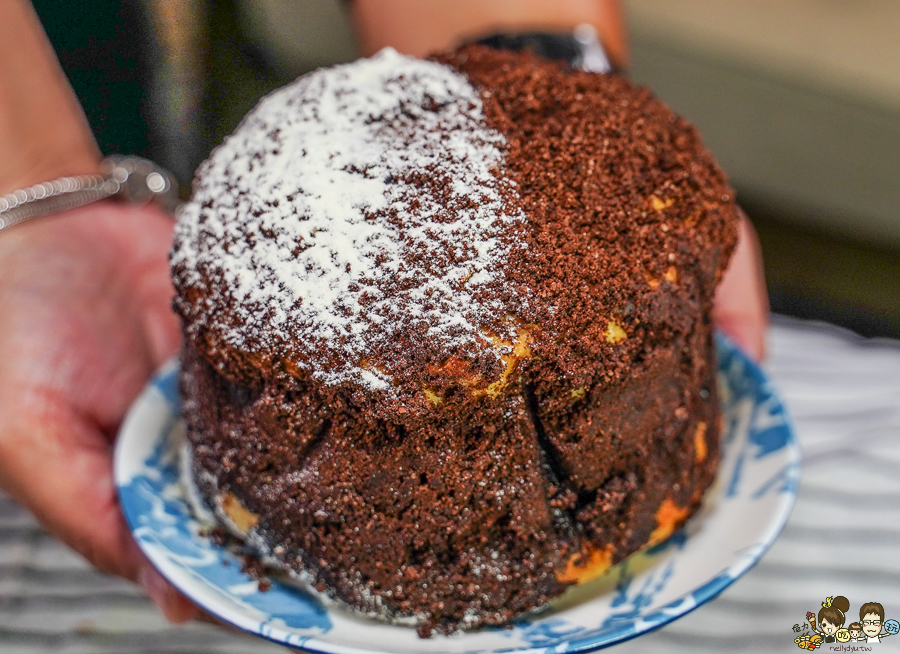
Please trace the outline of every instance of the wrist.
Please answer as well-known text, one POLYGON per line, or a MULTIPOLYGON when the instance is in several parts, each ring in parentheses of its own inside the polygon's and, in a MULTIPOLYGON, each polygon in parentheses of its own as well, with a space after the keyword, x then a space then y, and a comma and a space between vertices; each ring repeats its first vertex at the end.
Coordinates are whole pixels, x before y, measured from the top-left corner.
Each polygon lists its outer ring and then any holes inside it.
POLYGON ((101 173, 101 159, 98 152, 77 147, 61 148, 57 145, 52 153, 37 151, 37 146, 18 150, 16 160, 18 164, 14 167, 0 167, 0 197, 15 190, 27 188, 42 183, 69 176, 86 175, 96 175, 101 173))
POLYGON ((180 203, 177 183, 168 171, 147 160, 136 157, 110 156, 101 161, 99 173, 60 177, 21 188, 0 197, 0 231, 30 220, 63 212, 110 198, 114 198, 138 205, 154 202, 171 214, 175 214, 180 203))

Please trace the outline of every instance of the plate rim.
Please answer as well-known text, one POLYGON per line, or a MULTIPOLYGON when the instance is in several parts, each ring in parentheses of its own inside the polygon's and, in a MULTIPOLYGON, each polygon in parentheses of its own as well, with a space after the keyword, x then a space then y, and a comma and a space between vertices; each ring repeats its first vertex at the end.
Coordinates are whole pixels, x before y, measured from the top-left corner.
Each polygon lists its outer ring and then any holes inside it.
MULTIPOLYGON (((596 651, 653 632, 694 611, 718 596, 755 566, 771 548, 786 525, 797 499, 796 487, 792 492, 780 492, 776 508, 766 522, 766 530, 760 534, 761 547, 725 567, 695 589, 689 590, 651 613, 639 616, 641 622, 654 621, 644 629, 633 629, 634 620, 626 621, 617 629, 605 632, 599 639, 596 634, 564 641, 565 652, 579 654, 596 651), (722 580, 698 597, 694 593, 718 578, 722 580), (681 611, 671 610, 693 596, 693 605, 681 611)), ((267 634, 258 629, 241 625, 187 592, 180 583, 163 572, 155 559, 156 553, 146 547, 140 539, 134 538, 145 557, 160 574, 192 602, 222 622, 244 632, 276 644, 315 654, 404 654, 391 649, 366 649, 329 642, 313 636, 296 637, 286 632, 279 638, 280 627, 269 625, 267 634), (303 643, 291 642, 291 638, 300 638, 303 643)), ((113 453, 113 467, 114 481, 121 508, 132 536, 139 527, 121 499, 122 481, 127 463, 124 443, 129 439, 139 409, 148 402, 148 394, 161 393, 156 382, 179 369, 179 357, 175 356, 156 370, 129 408, 118 432, 113 453)), ((761 366, 754 361, 728 336, 717 330, 715 335, 716 351, 721 346, 741 361, 745 374, 749 373, 757 389, 768 386, 775 398, 789 436, 785 446, 787 451, 785 466, 794 470, 794 478, 798 486, 802 463, 802 452, 797 438, 793 419, 781 396, 761 366)), ((563 643, 554 645, 499 648, 491 650, 492 654, 546 654, 563 643)), ((468 650, 459 654, 473 654, 468 650)), ((178 418, 170 413, 169 419, 178 418)))

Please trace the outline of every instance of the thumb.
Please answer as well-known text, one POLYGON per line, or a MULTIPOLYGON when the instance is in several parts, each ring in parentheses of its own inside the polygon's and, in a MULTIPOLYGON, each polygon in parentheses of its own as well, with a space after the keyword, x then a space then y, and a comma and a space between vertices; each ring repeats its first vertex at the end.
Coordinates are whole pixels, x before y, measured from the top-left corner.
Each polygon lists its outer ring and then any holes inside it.
POLYGON ((24 410, 16 413, 33 417, 18 425, 5 425, 0 443, 0 484, 33 513, 50 532, 79 553, 101 570, 139 583, 170 622, 184 622, 195 617, 198 609, 163 578, 140 551, 122 514, 112 475, 112 449, 107 438, 98 428, 58 403, 44 400, 32 411, 24 410))
POLYGON ((749 219, 741 212, 737 246, 716 292, 713 316, 717 325, 730 336, 756 361, 761 361, 765 354, 765 336, 769 313, 768 300, 762 266, 762 258, 758 240, 749 219))

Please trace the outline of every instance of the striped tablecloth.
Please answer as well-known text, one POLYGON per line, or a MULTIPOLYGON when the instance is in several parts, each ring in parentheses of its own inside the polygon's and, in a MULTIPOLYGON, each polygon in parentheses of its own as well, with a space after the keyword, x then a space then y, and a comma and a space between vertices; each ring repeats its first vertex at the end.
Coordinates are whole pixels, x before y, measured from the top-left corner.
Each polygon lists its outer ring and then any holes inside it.
MULTIPOLYGON (((791 651, 794 647, 792 625, 802 622, 807 611, 816 612, 825 596, 844 595, 851 601, 850 618, 855 619, 860 604, 871 601, 883 603, 888 618, 900 619, 900 342, 863 339, 828 326, 777 318, 771 331, 768 369, 791 411, 804 452, 802 481, 796 507, 783 534, 759 565, 715 600, 661 630, 612 648, 614 652, 669 653, 744 651, 791 651)), ((137 587, 96 572, 48 534, 12 500, 0 494, 0 651, 4 654, 145 654, 249 654, 285 651, 275 645, 205 625, 168 626, 137 587)), ((876 648, 900 649, 900 636, 885 642, 876 648)))

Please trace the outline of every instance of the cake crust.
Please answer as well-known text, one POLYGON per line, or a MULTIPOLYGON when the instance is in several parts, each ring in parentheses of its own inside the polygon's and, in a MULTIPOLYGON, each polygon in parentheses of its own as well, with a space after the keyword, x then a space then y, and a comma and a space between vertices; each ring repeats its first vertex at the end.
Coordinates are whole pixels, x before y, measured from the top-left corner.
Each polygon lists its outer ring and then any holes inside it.
MULTIPOLYGON (((337 347, 310 348, 320 334, 301 321, 286 330, 298 346, 265 325, 274 318, 220 289, 222 274, 203 254, 212 225, 224 224, 224 246, 244 252, 248 216, 234 216, 210 194, 197 204, 193 225, 179 226, 173 258, 177 310, 185 324, 182 389, 195 478, 201 494, 214 509, 237 505, 264 551, 350 606, 384 618, 415 620, 423 633, 500 624, 537 607, 644 546, 664 540, 697 509, 717 467, 719 430, 710 316, 713 294, 737 239, 734 193, 693 128, 648 93, 617 76, 585 73, 523 55, 469 46, 433 60, 470 83, 478 98, 460 111, 487 128, 481 142, 499 150, 469 207, 459 204, 452 179, 436 164, 394 180, 426 198, 447 198, 445 208, 470 217, 489 205, 499 218, 480 222, 493 249, 483 262, 470 250, 403 250, 398 261, 409 270, 453 271, 459 261, 472 266, 472 277, 452 280, 450 298, 472 283, 459 317, 478 328, 443 338, 440 320, 423 316, 402 273, 376 286, 400 304, 388 338, 368 338, 365 352, 337 347), (242 321, 259 322, 241 333, 242 321), (357 370, 372 372, 375 385, 357 370)), ((406 114, 414 123, 445 110, 433 97, 420 96, 406 114)), ((432 229, 428 221, 451 223, 449 214, 406 213, 404 229, 432 229)), ((354 316, 363 331, 378 329, 378 309, 354 316)), ((391 205, 370 210, 373 220, 399 220, 391 205)), ((383 113, 369 117, 384 129, 400 129, 383 113)), ((198 189, 214 168, 209 164, 199 172, 198 189)), ((286 146, 273 137, 262 150, 286 146)))

